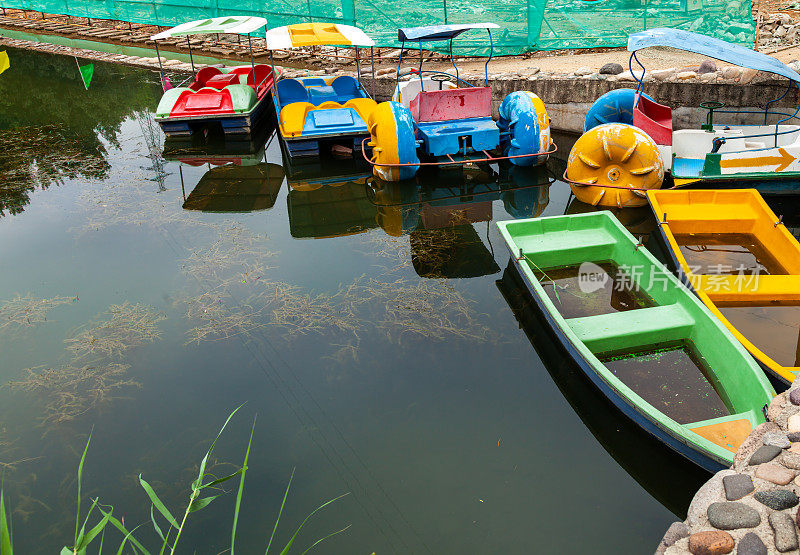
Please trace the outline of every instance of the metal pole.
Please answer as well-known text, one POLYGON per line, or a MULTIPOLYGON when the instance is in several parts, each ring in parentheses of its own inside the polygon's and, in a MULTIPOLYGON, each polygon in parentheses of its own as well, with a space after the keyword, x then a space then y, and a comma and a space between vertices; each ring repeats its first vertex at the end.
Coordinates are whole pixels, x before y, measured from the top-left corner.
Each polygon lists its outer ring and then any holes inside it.
POLYGON ((444 18, 444 23, 447 24, 448 24, 447 5, 447 1, 445 0, 443 0, 444 18))
POLYGON ((248 42, 250 54, 251 67, 253 75, 253 82, 254 90, 258 98, 258 85, 256 82, 256 75, 253 56, 252 44, 251 37, 250 33, 248 33, 248 42))
POLYGON ((160 73, 162 87, 162 91, 165 91, 165 83, 163 69, 160 57, 159 48, 158 50, 157 40, 154 40, 154 44, 155 46, 160 73))
POLYGON ((280 109, 280 101, 278 89, 278 83, 276 75, 274 61, 273 56, 273 52, 270 48, 270 62, 272 70, 273 87, 272 90, 274 91, 277 105, 276 108, 279 125, 280 125, 279 115, 280 109))
POLYGON ((419 75, 421 87, 421 90, 424 91, 424 81, 422 75, 423 56, 421 43, 421 39, 418 40, 419 48, 419 54, 420 58, 419 67, 419 75))
POLYGON ((359 51, 358 47, 355 47, 355 52, 357 75, 357 80, 360 86, 363 87, 363 85, 361 82, 360 64, 359 59, 359 51))
POLYGON ((190 39, 189 35, 187 35, 187 44, 189 52, 191 67, 192 65, 192 71, 195 72, 195 67, 193 62, 193 58, 191 46, 190 39))
POLYGON ((375 98, 375 79, 374 52, 374 46, 370 46, 371 61, 371 65, 372 87, 372 95, 373 101, 375 98))

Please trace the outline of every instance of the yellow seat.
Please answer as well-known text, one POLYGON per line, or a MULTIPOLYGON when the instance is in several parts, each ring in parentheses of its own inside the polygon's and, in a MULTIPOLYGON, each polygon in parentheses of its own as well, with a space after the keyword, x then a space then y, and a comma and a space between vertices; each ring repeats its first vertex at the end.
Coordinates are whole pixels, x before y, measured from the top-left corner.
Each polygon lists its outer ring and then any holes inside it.
POLYGON ((368 121, 368 117, 376 107, 377 103, 373 99, 367 98, 357 98, 348 100, 344 105, 344 107, 354 109, 365 123, 368 121))
POLYGON ((280 114, 280 123, 283 136, 291 136, 302 135, 302 133, 308 112, 316 108, 313 104, 306 102, 296 102, 287 105, 282 108, 280 114))
POLYGON ((735 453, 738 448, 741 444, 748 436, 752 430, 752 425, 748 419, 739 419, 714 423, 694 428, 690 428, 692 432, 696 433, 715 444, 728 450, 735 453))

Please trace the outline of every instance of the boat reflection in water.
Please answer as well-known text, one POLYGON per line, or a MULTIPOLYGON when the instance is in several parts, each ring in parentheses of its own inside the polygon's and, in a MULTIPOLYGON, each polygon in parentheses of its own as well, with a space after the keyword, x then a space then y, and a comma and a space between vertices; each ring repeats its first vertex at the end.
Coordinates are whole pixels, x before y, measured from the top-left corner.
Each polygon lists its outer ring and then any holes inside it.
POLYGON ((451 171, 420 172, 415 180, 393 183, 370 179, 370 195, 377 209, 377 220, 381 228, 390 236, 409 235, 413 267, 420 277, 445 278, 467 278, 493 274, 500 271, 493 254, 491 243, 486 246, 474 224, 485 223, 488 243, 488 229, 494 215, 494 201, 502 201, 505 211, 513 218, 533 217, 542 213, 549 201, 549 186, 555 181, 553 168, 546 165, 535 167, 519 167, 508 164, 495 168, 488 166, 461 168, 451 171))
POLYGON ((510 261, 501 279, 495 282, 512 310, 520 326, 525 332, 554 382, 583 422, 603 447, 623 469, 657 500, 680 519, 684 520, 689 505, 696 491, 710 477, 709 473, 671 450, 631 421, 604 397, 588 379, 560 345, 527 290, 517 269, 510 261))
POLYGON ((645 239, 656 229, 657 222, 650 209, 649 206, 621 208, 614 208, 595 206, 585 203, 570 195, 571 199, 564 214, 573 215, 603 210, 610 211, 632 235, 645 239))
POLYGON ((291 236, 295 238, 328 238, 358 234, 377 227, 376 210, 367 195, 367 182, 371 177, 371 168, 361 159, 338 159, 331 156, 320 160, 316 163, 294 165, 284 164, 288 169, 287 179, 289 186, 287 200, 290 230, 291 236))
POLYGON ((192 140, 166 140, 163 158, 180 162, 179 171, 184 201, 183 209, 210 212, 246 212, 271 209, 275 203, 285 177, 285 172, 281 165, 264 162, 269 134, 264 133, 251 139, 235 142, 223 142, 198 145, 192 140), (207 170, 187 195, 187 185, 183 169, 183 165, 195 167, 206 166, 207 170))

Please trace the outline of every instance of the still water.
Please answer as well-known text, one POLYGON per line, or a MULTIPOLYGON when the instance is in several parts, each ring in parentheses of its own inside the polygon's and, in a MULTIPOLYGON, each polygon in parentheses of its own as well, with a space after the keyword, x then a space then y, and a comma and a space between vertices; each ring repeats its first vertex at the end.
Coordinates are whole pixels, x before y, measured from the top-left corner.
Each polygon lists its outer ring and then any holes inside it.
MULTIPOLYGON (((208 156, 184 145, 165 145, 151 114, 160 96, 157 73, 97 63, 91 89, 84 92, 73 59, 11 50, 11 68, 0 77, 0 165, 0 391, 0 460, 19 553, 54 553, 71 540, 74 526, 75 470, 89 433, 93 433, 84 473, 84 500, 97 495, 131 526, 146 522, 136 536, 154 546, 148 501, 136 478, 142 473, 174 513, 182 513, 190 481, 219 426, 237 405, 246 403, 227 428, 210 463, 220 475, 240 464, 256 418, 237 544, 242 553, 263 552, 292 469, 296 472, 277 536, 282 547, 305 515, 326 499, 350 493, 312 518, 298 541, 299 552, 325 534, 350 526, 315 550, 321 553, 650 553, 670 523, 680 518, 704 475, 660 447, 610 408, 558 349, 527 303, 493 222, 504 219, 581 212, 590 208, 571 202, 558 160, 546 171, 475 170, 438 174, 416 185, 374 187, 365 170, 331 160, 319 167, 286 168, 276 141, 252 145, 257 155, 220 151, 208 156)), ((219 553, 228 547, 235 486, 190 520, 179 552, 219 553)), ((621 215, 634 234, 648 234, 654 223, 645 209, 621 215)), ((566 156, 572 139, 559 137, 560 155, 566 156)))

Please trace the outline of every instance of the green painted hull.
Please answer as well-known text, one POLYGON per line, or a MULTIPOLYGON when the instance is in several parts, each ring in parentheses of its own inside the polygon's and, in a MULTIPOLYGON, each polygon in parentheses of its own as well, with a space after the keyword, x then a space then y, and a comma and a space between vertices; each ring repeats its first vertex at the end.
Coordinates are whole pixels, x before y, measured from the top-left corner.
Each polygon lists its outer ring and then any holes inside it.
MULTIPOLYGON (((704 468, 714 470, 731 465, 735 450, 752 428, 765 421, 764 410, 775 393, 763 372, 744 349, 698 299, 693 295, 643 247, 637 246, 636 241, 608 211, 585 214, 500 222, 498 227, 528 287, 561 341, 587 375, 610 400, 639 425, 675 450, 704 468), (615 360, 627 353, 654 352, 675 342, 690 346, 705 369, 705 377, 728 411, 724 416, 698 421, 677 418, 674 406, 681 407, 682 399, 674 399, 670 417, 644 398, 652 395, 642 389, 653 389, 653 383, 624 381, 601 360, 615 360), (549 297, 537 276, 587 262, 614 263, 619 268, 629 268, 628 280, 649 298, 647 307, 623 311, 565 318, 563 299, 549 297)), ((670 376, 663 373, 664 378, 659 383, 668 383, 670 376)))

